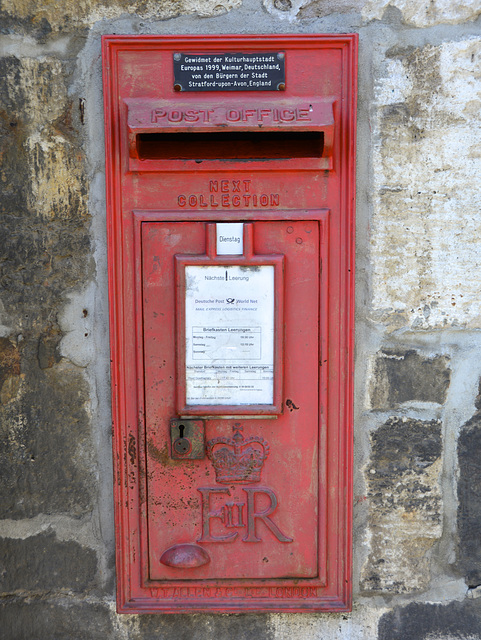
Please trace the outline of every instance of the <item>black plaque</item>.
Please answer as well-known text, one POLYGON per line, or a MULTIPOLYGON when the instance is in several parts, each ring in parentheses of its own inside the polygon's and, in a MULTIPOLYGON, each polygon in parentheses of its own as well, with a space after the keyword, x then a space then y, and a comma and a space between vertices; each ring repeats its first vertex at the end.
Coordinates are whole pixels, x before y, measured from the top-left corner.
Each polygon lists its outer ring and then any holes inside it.
POLYGON ((261 53, 232 53, 198 54, 174 53, 173 57, 174 71, 174 90, 179 91, 285 91, 285 52, 263 52, 261 53))

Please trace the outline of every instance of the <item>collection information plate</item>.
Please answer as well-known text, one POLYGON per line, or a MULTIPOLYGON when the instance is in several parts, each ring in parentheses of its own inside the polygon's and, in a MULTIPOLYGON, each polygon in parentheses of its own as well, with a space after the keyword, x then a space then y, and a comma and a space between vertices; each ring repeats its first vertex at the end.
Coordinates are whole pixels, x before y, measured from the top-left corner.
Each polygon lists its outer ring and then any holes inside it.
POLYGON ((186 285, 185 319, 186 339, 186 403, 210 405, 252 405, 273 403, 274 355, 274 267, 270 265, 252 266, 200 266, 190 265, 185 269, 186 285))
POLYGON ((174 74, 174 90, 181 91, 278 91, 285 90, 285 52, 263 52, 256 53, 191 54, 179 53, 173 54, 174 74))

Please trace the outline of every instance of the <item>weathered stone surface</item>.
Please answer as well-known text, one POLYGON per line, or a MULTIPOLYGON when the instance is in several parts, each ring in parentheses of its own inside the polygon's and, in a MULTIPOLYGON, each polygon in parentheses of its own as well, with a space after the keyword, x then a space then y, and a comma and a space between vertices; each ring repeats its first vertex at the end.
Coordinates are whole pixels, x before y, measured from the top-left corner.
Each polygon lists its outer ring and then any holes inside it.
POLYGON ((365 3, 364 0, 313 0, 315 1, 304 0, 297 14, 297 18, 302 19, 306 19, 320 17, 324 17, 332 14, 341 13, 360 12, 365 3))
POLYGON ((372 253, 373 319, 387 323, 393 329, 408 325, 415 329, 461 326, 479 327, 481 323, 481 302, 478 279, 471 276, 481 269, 481 256, 478 245, 481 198, 477 176, 481 171, 481 122, 478 116, 481 103, 481 38, 419 48, 393 49, 375 88, 375 104, 374 193, 374 213, 372 223, 372 253))
POLYGON ((327 15, 355 12, 360 13, 364 21, 380 20, 386 17, 386 12, 390 7, 398 10, 403 23, 416 27, 427 27, 444 24, 459 24, 470 21, 474 21, 481 13, 481 8, 476 0, 465 1, 461 0, 433 0, 429 3, 421 3, 415 0, 353 0, 263 0, 267 10, 277 9, 283 11, 289 11, 299 19, 305 19, 329 16, 327 15))
POLYGON ((89 390, 80 373, 65 363, 43 371, 39 369, 35 375, 28 375, 20 398, 0 408, 0 464, 2 480, 0 487, 0 517, 7 518, 31 517, 42 512, 68 512, 75 517, 90 511, 93 491, 91 465, 89 420, 84 404, 89 390))
POLYGON ((355 599, 352 613, 336 613, 329 615, 303 612, 299 615, 291 615, 271 613, 269 617, 270 626, 273 631, 275 640, 372 640, 377 637, 378 621, 387 608, 375 607, 369 607, 365 605, 365 601, 361 603, 355 599))
POLYGON ((61 62, 52 58, 41 61, 29 58, 20 60, 11 57, 0 60, 1 70, 5 85, 4 94, 0 99, 0 113, 3 117, 3 136, 8 150, 13 152, 12 157, 5 153, 4 182, 8 175, 10 184, 8 189, 13 197, 5 208, 11 213, 20 213, 19 209, 25 206, 35 219, 46 220, 87 215, 85 177, 83 169, 83 157, 73 136, 72 103, 67 96, 65 72, 61 62), (24 186, 23 193, 11 188, 20 182, 14 171, 20 171, 24 186))
POLYGON ((17 33, 21 30, 27 33, 32 32, 38 37, 44 38, 52 33, 68 31, 91 26, 98 20, 105 19, 114 19, 124 15, 138 15, 143 19, 162 20, 186 14, 195 14, 202 17, 221 15, 242 4, 242 0, 164 0, 160 2, 153 0, 116 0, 112 2, 107 2, 100 0, 85 0, 78 2, 71 0, 60 3, 51 0, 46 2, 42 0, 3 0, 0 15, 0 22, 5 32, 11 25, 15 25, 17 33))
POLYGON ((82 125, 72 111, 72 99, 67 96, 67 74, 62 62, 53 58, 40 59, 8 57, 0 59, 0 76, 3 86, 0 96, 0 146, 3 152, 0 174, 3 193, 0 202, 0 221, 2 232, 0 247, 0 283, 3 307, 11 324, 10 335, 1 343, 3 384, 0 391, 0 464, 2 479, 0 487, 0 517, 30 517, 42 512, 71 512, 75 517, 91 509, 91 451, 89 418, 85 407, 90 392, 80 372, 64 361, 61 365, 57 345, 62 336, 56 319, 64 304, 66 293, 84 280, 88 273, 88 249, 87 182, 77 128, 82 125))
MULTIPOLYGON (((0 145, 3 150, 0 179, 3 186, 0 207, 2 231, 0 278, 4 310, 11 320, 16 336, 21 335, 20 351, 23 358, 35 341, 35 366, 38 366, 37 357, 38 343, 57 334, 56 313, 63 302, 64 291, 79 284, 87 274, 86 254, 89 249, 87 207, 87 183, 84 173, 84 160, 73 124, 70 101, 67 96, 65 71, 59 61, 52 59, 37 60, 9 57, 0 59, 0 73, 4 86, 0 94, 0 145)), ((40 347, 41 367, 57 359, 51 355, 46 356, 40 347)), ((27 372, 30 364, 22 364, 22 371, 27 372)))
POLYGON ((476 640, 480 638, 481 618, 481 601, 467 601, 462 602, 452 602, 446 606, 433 604, 424 604, 412 603, 405 607, 397 607, 392 611, 386 614, 380 619, 378 629, 378 640, 476 640))
POLYGON ((256 639, 273 640, 274 636, 270 627, 268 617, 264 615, 243 614, 231 615, 198 615, 164 616, 143 616, 139 618, 138 635, 133 635, 131 640, 155 640, 175 638, 177 640, 204 640, 208 638, 229 638, 229 640, 252 640, 256 639))
POLYGON ((369 525, 371 532, 371 552, 362 572, 362 587, 365 591, 380 592, 405 593, 426 588, 430 575, 426 554, 442 534, 442 506, 439 479, 441 468, 441 424, 438 420, 426 421, 392 417, 371 436, 372 450, 371 459, 366 469, 369 506, 369 525))
POLYGON ((46 533, 23 539, 16 539, 0 538, 0 592, 4 594, 11 594, 15 592, 32 591, 46 592, 52 590, 67 590, 77 592, 88 591, 94 584, 97 566, 96 555, 94 551, 83 547, 75 541, 58 541, 53 533, 46 533))
POLYGON ((275 8, 281 11, 290 11, 292 8, 292 4, 291 0, 274 0, 273 5, 275 8))
POLYGON ((0 387, 2 386, 5 380, 11 376, 16 376, 20 375, 20 356, 17 347, 12 342, 5 338, 0 338, 0 387))
POLYGON ((21 380, 20 375, 21 371, 20 366, 20 354, 16 346, 8 338, 0 338, 0 403, 4 404, 17 395, 21 380))
POLYGON ((424 357, 414 350, 383 349, 377 355, 374 360, 371 381, 371 408, 378 410, 389 410, 397 408, 402 404, 408 402, 428 402, 441 404, 445 402, 450 379, 449 359, 443 356, 424 357))
POLYGON ((458 461, 459 467, 458 490, 458 510, 457 517, 458 533, 457 568, 464 576, 468 586, 473 587, 481 585, 481 411, 479 406, 481 395, 478 395, 477 406, 478 410, 472 418, 462 428, 458 440, 458 461))
POLYGON ((121 637, 113 630, 108 609, 100 605, 85 603, 77 603, 73 604, 67 600, 54 602, 25 600, 26 601, 10 601, 6 600, 0 606, 0 624, 2 640, 79 640, 84 638, 90 640, 113 640, 121 637))
POLYGON ((459 24, 476 19, 481 13, 481 7, 477 0, 432 0, 428 3, 419 2, 415 0, 367 0, 363 5, 362 15, 365 20, 382 19, 387 7, 394 7, 401 12, 403 22, 416 27, 427 27, 439 24, 459 24))
POLYGON ((40 369, 45 369, 51 367, 61 359, 58 348, 61 337, 61 332, 56 326, 50 326, 40 337, 38 347, 38 360, 40 369))

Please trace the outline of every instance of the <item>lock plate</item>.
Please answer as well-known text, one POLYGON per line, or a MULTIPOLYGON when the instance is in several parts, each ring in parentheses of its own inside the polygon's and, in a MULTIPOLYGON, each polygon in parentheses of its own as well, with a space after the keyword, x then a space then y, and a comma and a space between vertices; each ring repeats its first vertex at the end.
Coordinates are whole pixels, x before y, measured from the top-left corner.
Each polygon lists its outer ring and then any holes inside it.
POLYGON ((203 459, 205 456, 204 420, 186 420, 172 419, 170 422, 171 446, 171 457, 174 459, 203 459))

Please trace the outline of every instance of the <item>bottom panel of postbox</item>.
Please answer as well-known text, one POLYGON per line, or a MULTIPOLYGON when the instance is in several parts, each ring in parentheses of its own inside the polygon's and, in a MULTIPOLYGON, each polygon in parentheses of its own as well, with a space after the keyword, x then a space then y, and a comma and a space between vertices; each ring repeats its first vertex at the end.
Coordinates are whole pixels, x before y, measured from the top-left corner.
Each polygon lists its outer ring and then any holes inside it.
POLYGON ((144 577, 150 584, 198 580, 268 580, 311 579, 319 576, 319 402, 320 252, 321 220, 263 220, 223 227, 220 235, 211 221, 142 222, 142 295, 145 403, 145 437, 146 563, 144 577), (223 240, 232 254, 222 254, 223 240))

